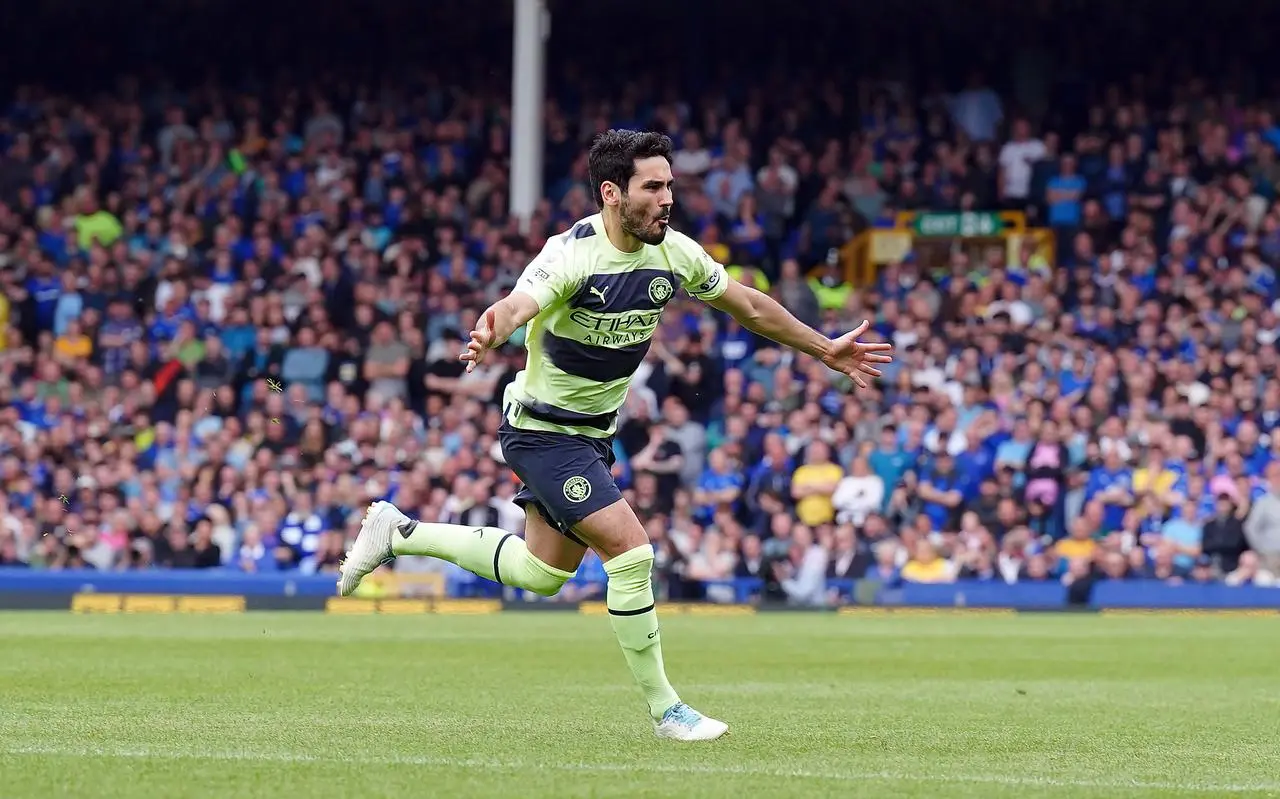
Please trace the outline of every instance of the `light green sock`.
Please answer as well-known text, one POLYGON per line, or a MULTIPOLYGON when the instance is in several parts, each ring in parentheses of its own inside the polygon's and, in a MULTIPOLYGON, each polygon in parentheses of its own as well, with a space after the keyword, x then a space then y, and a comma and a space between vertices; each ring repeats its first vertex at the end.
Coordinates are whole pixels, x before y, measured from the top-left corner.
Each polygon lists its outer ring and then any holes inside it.
POLYGON ((529 553, 524 540, 513 533, 495 527, 471 527, 460 525, 420 522, 411 520, 392 533, 392 550, 395 555, 424 555, 446 560, 485 578, 505 585, 532 591, 543 596, 554 596, 574 573, 552 567, 529 553))
POLYGON ((651 714, 655 721, 660 720, 665 711, 681 701, 666 677, 661 650, 661 641, 652 587, 651 574, 654 557, 652 545, 646 544, 621 554, 603 565, 608 578, 606 603, 612 625, 632 674, 643 692, 651 714))

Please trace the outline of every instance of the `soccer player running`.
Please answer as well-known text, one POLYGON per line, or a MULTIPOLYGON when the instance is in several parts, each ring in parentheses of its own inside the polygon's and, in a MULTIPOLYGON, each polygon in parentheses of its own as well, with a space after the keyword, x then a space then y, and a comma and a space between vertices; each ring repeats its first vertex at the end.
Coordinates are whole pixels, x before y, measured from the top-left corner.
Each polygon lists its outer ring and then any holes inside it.
POLYGON ((441 558, 498 583, 551 597, 574 575, 588 546, 599 554, 608 577, 606 606, 625 660, 643 693, 657 736, 682 741, 713 740, 728 732, 727 724, 702 715, 681 701, 665 674, 651 575, 654 553, 644 528, 613 480, 611 441, 628 387, 676 287, 734 317, 749 330, 818 359, 862 387, 881 374, 876 365, 891 362, 890 343, 859 343, 868 321, 833 341, 802 323, 769 296, 736 281, 692 239, 667 227, 673 203, 672 140, 658 133, 611 130, 597 138, 589 153, 589 172, 600 213, 577 222, 569 231, 552 238, 524 271, 512 292, 484 311, 461 358, 469 371, 527 322, 527 366, 506 390, 499 439, 505 460, 524 484, 515 499, 527 511, 524 539, 505 530, 413 521, 388 502, 373 502, 341 570, 339 593, 350 596, 364 576, 397 555, 423 555, 441 558))

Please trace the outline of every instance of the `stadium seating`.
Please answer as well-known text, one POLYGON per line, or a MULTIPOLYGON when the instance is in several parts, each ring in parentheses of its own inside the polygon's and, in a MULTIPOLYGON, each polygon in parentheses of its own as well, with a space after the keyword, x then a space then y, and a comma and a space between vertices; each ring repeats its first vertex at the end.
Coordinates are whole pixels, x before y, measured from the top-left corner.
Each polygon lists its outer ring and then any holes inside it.
MULTIPOLYGON (((1275 267, 1280 257, 1280 130, 1270 105, 1190 79, 1159 93, 1127 85, 1048 109, 982 79, 943 92, 865 79, 847 110, 817 83, 797 93, 763 93, 725 79, 721 104, 712 85, 686 97, 646 83, 609 102, 589 84, 550 82, 544 204, 525 228, 507 216, 508 145, 504 91, 479 79, 453 93, 409 73, 375 84, 356 69, 305 91, 289 82, 207 84, 183 94, 150 79, 103 94, 22 85, 0 114, 0 568, 115 571, 182 569, 307 577, 334 572, 368 502, 385 497, 417 517, 519 528, 516 486, 495 445, 499 397, 524 360, 519 338, 475 374, 464 374, 455 357, 478 312, 504 292, 545 239, 591 211, 583 145, 602 126, 666 129, 676 142, 677 226, 815 327, 835 335, 870 317, 875 334, 896 344, 897 360, 875 388, 855 392, 811 361, 782 352, 685 298, 671 306, 627 406, 616 443, 618 480, 652 532, 663 589, 673 599, 822 606, 853 601, 856 580, 946 605, 1015 583, 1031 601, 1086 588, 1129 606, 1197 582, 1196 601, 1232 603, 1231 587, 1267 588, 1280 580, 1280 306, 1275 267), (678 458, 675 473, 652 468, 678 458)), ((396 569, 461 596, 498 592, 445 564, 404 559, 396 569)), ((604 574, 590 558, 568 596, 587 596, 604 574)))

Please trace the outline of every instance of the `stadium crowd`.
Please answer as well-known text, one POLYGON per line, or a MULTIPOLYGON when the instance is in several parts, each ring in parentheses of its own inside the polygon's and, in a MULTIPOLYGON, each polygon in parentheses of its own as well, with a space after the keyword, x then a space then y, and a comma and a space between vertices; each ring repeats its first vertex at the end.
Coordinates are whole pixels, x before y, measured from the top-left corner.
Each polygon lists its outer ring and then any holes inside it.
MULTIPOLYGON (((520 528, 514 481, 495 444, 502 392, 524 360, 519 334, 492 362, 467 375, 456 358, 479 310, 504 293, 545 239, 591 213, 584 142, 611 125, 664 129, 676 141, 677 223, 741 278, 768 289, 802 319, 834 336, 869 317, 898 359, 872 390, 854 392, 816 362, 784 352, 687 299, 672 303, 628 401, 615 443, 617 477, 654 539, 661 577, 670 597, 727 599, 726 579, 760 577, 766 596, 805 605, 833 601, 832 579, 929 582, 1159 579, 1269 585, 1280 579, 1280 307, 1275 268, 1280 259, 1280 126, 1272 103, 1245 104, 1192 78, 1155 107, 1137 85, 1102 93, 1084 116, 1047 127, 1022 116, 976 74, 966 89, 915 96, 896 87, 870 87, 858 107, 830 90, 748 96, 735 104, 685 101, 632 83, 611 101, 555 96, 546 108, 545 200, 526 228, 507 216, 510 115, 506 97, 397 86, 272 86, 250 94, 208 83, 178 96, 126 81, 109 96, 73 97, 21 86, 0 121, 0 564, 56 569, 224 568, 334 572, 368 502, 385 497, 417 517, 520 528), (1057 234, 1058 264, 995 252, 983 263, 958 252, 938 271, 909 258, 881 269, 874 285, 853 290, 829 255, 857 233, 906 209, 1016 209, 1057 234)), ((590 556, 566 596, 599 593, 603 572, 590 556)))

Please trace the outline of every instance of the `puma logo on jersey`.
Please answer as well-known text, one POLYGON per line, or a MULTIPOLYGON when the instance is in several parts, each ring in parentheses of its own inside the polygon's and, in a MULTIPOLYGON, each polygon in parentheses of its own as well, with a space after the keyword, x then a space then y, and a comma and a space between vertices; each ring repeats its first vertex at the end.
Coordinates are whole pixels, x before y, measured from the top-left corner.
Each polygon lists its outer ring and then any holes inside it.
POLYGON ((609 289, 609 286, 604 286, 603 288, 592 286, 587 290, 592 294, 593 294, 599 298, 602 305, 606 303, 606 294, 609 289))

